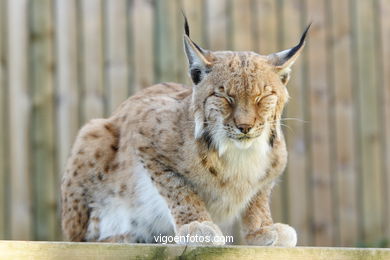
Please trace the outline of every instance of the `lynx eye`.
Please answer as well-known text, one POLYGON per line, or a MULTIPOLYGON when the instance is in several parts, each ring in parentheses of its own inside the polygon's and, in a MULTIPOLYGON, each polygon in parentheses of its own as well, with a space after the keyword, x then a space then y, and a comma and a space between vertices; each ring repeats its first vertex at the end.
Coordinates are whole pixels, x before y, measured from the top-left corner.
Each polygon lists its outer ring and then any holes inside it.
POLYGON ((235 101, 233 100, 235 99, 229 96, 224 93, 222 93, 214 92, 213 95, 217 97, 223 98, 230 104, 234 104, 235 101))
POLYGON ((269 94, 264 96, 257 96, 255 99, 256 104, 258 104, 263 100, 270 97, 274 97, 275 95, 275 93, 273 92, 269 94))
POLYGON ((257 104, 261 102, 261 100, 265 99, 266 98, 274 95, 276 93, 273 90, 272 86, 270 85, 265 85, 263 88, 263 94, 256 97, 255 99, 255 103, 257 104))

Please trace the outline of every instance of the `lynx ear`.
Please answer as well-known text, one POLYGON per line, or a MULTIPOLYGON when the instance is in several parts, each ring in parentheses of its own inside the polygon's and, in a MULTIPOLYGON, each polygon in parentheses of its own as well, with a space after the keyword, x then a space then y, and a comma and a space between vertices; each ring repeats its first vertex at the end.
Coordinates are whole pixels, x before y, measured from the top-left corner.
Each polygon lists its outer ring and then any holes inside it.
POLYGON ((205 75, 210 72, 212 63, 210 62, 211 58, 210 52, 203 49, 190 39, 189 27, 188 24, 187 19, 183 14, 185 21, 184 30, 185 28, 184 43, 184 48, 189 65, 189 72, 192 80, 195 85, 202 81, 205 75))
POLYGON ((302 51, 305 44, 305 41, 307 33, 311 25, 310 23, 308 26, 301 37, 300 41, 299 42, 295 47, 276 53, 271 54, 267 56, 269 63, 270 63, 275 66, 275 69, 280 76, 282 83, 286 85, 287 84, 290 77, 291 67, 300 55, 302 51))

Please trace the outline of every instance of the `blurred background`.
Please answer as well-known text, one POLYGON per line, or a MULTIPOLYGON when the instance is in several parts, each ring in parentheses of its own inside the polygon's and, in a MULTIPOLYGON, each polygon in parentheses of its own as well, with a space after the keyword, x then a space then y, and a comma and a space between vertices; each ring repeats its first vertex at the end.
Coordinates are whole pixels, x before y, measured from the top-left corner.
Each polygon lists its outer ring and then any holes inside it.
POLYGON ((170 81, 189 83, 182 44, 183 20, 180 9, 184 9, 189 19, 192 39, 202 47, 213 50, 250 50, 266 54, 293 47, 309 22, 314 22, 303 55, 294 66, 291 80, 288 87, 291 99, 285 111, 284 131, 287 139, 289 154, 288 169, 271 197, 274 220, 289 223, 298 230, 300 246, 352 246, 389 247, 390 227, 390 19, 390 0, 380 0, 166 0, 0 0, 0 239, 37 240, 61 240, 59 205, 60 183, 63 168, 78 129, 91 118, 108 116, 116 106, 136 91, 157 82, 170 81))

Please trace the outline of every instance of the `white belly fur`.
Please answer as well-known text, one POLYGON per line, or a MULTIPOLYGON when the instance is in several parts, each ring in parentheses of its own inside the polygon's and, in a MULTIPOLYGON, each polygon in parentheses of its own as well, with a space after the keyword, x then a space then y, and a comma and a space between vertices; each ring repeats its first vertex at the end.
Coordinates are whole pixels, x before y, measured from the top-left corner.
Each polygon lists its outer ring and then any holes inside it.
POLYGON ((103 240, 108 237, 130 233, 136 240, 151 243, 155 242, 153 237, 162 234, 174 234, 174 222, 167 205, 165 201, 158 192, 156 188, 151 181, 148 172, 142 166, 138 166, 134 169, 135 179, 137 182, 134 193, 136 198, 127 198, 109 197, 96 207, 99 211, 96 216, 100 219, 99 229, 100 231, 99 240, 103 240))

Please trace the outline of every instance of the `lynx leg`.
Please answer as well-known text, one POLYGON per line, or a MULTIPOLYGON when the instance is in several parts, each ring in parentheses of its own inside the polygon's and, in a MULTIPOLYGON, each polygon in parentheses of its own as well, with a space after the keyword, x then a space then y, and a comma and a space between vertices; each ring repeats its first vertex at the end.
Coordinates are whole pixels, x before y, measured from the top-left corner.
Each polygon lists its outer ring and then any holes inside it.
POLYGON ((184 182, 183 178, 176 174, 169 172, 159 173, 158 169, 154 169, 151 179, 157 187, 158 191, 166 201, 175 222, 176 230, 176 235, 185 237, 190 236, 201 236, 210 238, 210 241, 199 242, 187 241, 181 241, 178 243, 189 244, 214 244, 213 238, 216 236, 222 236, 222 233, 219 227, 213 223, 209 214, 207 211, 204 203, 196 193, 192 191, 188 185, 184 182))
POLYGON ((119 133, 108 120, 102 119, 95 119, 84 126, 80 131, 77 137, 70 157, 67 163, 61 186, 62 198, 62 228, 65 235, 70 241, 84 241, 89 219, 89 207, 91 190, 104 172, 108 170, 114 158, 117 149, 119 133))
POLYGON ((297 240, 297 235, 295 229, 285 224, 278 223, 274 224, 272 220, 269 204, 269 198, 271 190, 270 187, 263 192, 260 192, 252 201, 246 211, 243 218, 243 228, 244 238, 248 244, 252 245, 269 246, 281 246, 292 247, 296 246, 297 240))
MULTIPOLYGON (((67 192, 63 187, 62 208, 62 227, 64 234, 68 240, 78 242, 85 241, 85 234, 86 234, 89 215, 87 204, 81 193, 76 191, 71 191, 67 192)), ((69 185, 67 183, 71 182, 70 181, 66 181, 65 186, 69 185)))

